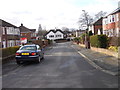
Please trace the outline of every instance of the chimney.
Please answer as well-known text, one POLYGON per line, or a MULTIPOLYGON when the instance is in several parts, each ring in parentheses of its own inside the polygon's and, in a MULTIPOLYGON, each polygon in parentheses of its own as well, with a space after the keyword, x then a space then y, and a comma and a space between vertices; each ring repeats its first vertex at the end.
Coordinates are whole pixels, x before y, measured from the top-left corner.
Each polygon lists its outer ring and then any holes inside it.
POLYGON ((22 22, 21 25, 22 26, 23 26, 22 22))

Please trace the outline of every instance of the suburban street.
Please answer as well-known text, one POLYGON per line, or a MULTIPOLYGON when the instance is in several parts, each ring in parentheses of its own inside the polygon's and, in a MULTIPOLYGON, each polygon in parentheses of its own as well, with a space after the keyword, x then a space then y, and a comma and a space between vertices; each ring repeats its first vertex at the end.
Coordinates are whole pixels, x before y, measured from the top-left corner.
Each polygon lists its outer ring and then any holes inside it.
MULTIPOLYGON (((87 63, 89 62, 77 52, 78 47, 70 42, 66 42, 64 43, 57 43, 52 46, 51 47, 51 48, 45 51, 45 59, 39 64, 33 62, 29 63, 25 63, 20 66, 18 66, 14 61, 13 64, 19 67, 16 68, 16 69, 9 71, 9 64, 7 70, 10 72, 3 74, 2 83, 3 88, 118 88, 118 78, 117 76, 113 76, 109 74, 103 72, 98 69, 94 68, 91 64, 87 63)), ((3 67, 3 71, 4 73, 4 69, 3 67)))

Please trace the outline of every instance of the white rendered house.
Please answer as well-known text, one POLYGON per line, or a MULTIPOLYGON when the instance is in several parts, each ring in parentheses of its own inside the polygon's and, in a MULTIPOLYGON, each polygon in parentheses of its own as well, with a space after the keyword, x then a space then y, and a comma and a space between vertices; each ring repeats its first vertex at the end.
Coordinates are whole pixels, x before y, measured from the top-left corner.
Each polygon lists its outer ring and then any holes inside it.
POLYGON ((46 34, 46 38, 50 40, 63 39, 64 37, 64 33, 59 29, 55 29, 57 30, 51 30, 46 34))

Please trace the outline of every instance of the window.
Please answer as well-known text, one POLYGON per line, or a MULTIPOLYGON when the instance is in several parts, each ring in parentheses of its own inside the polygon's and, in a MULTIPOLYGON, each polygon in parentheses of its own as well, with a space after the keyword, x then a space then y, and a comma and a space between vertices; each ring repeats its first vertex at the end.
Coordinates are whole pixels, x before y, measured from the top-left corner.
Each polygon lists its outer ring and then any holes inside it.
POLYGON ((112 18, 112 22, 115 22, 115 16, 113 14, 112 18))
POLYGON ((48 36, 51 38, 52 38, 55 36, 53 35, 48 36))
POLYGON ((23 47, 19 49, 21 50, 37 50, 37 47, 35 46, 23 46, 23 47))
POLYGON ((61 35, 56 35, 56 37, 61 37, 61 35))

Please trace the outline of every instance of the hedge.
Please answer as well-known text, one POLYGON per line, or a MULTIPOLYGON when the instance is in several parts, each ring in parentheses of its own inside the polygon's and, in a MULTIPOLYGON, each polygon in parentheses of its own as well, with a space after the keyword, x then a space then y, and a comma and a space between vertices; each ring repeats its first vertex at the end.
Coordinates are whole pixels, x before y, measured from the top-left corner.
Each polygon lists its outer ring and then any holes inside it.
POLYGON ((16 53, 16 51, 21 47, 17 46, 13 46, 15 47, 2 48, 2 58, 4 58, 4 57, 12 55, 16 53))
POLYGON ((109 47, 108 46, 108 37, 105 35, 95 35, 90 37, 90 42, 92 47, 105 48, 109 47))

